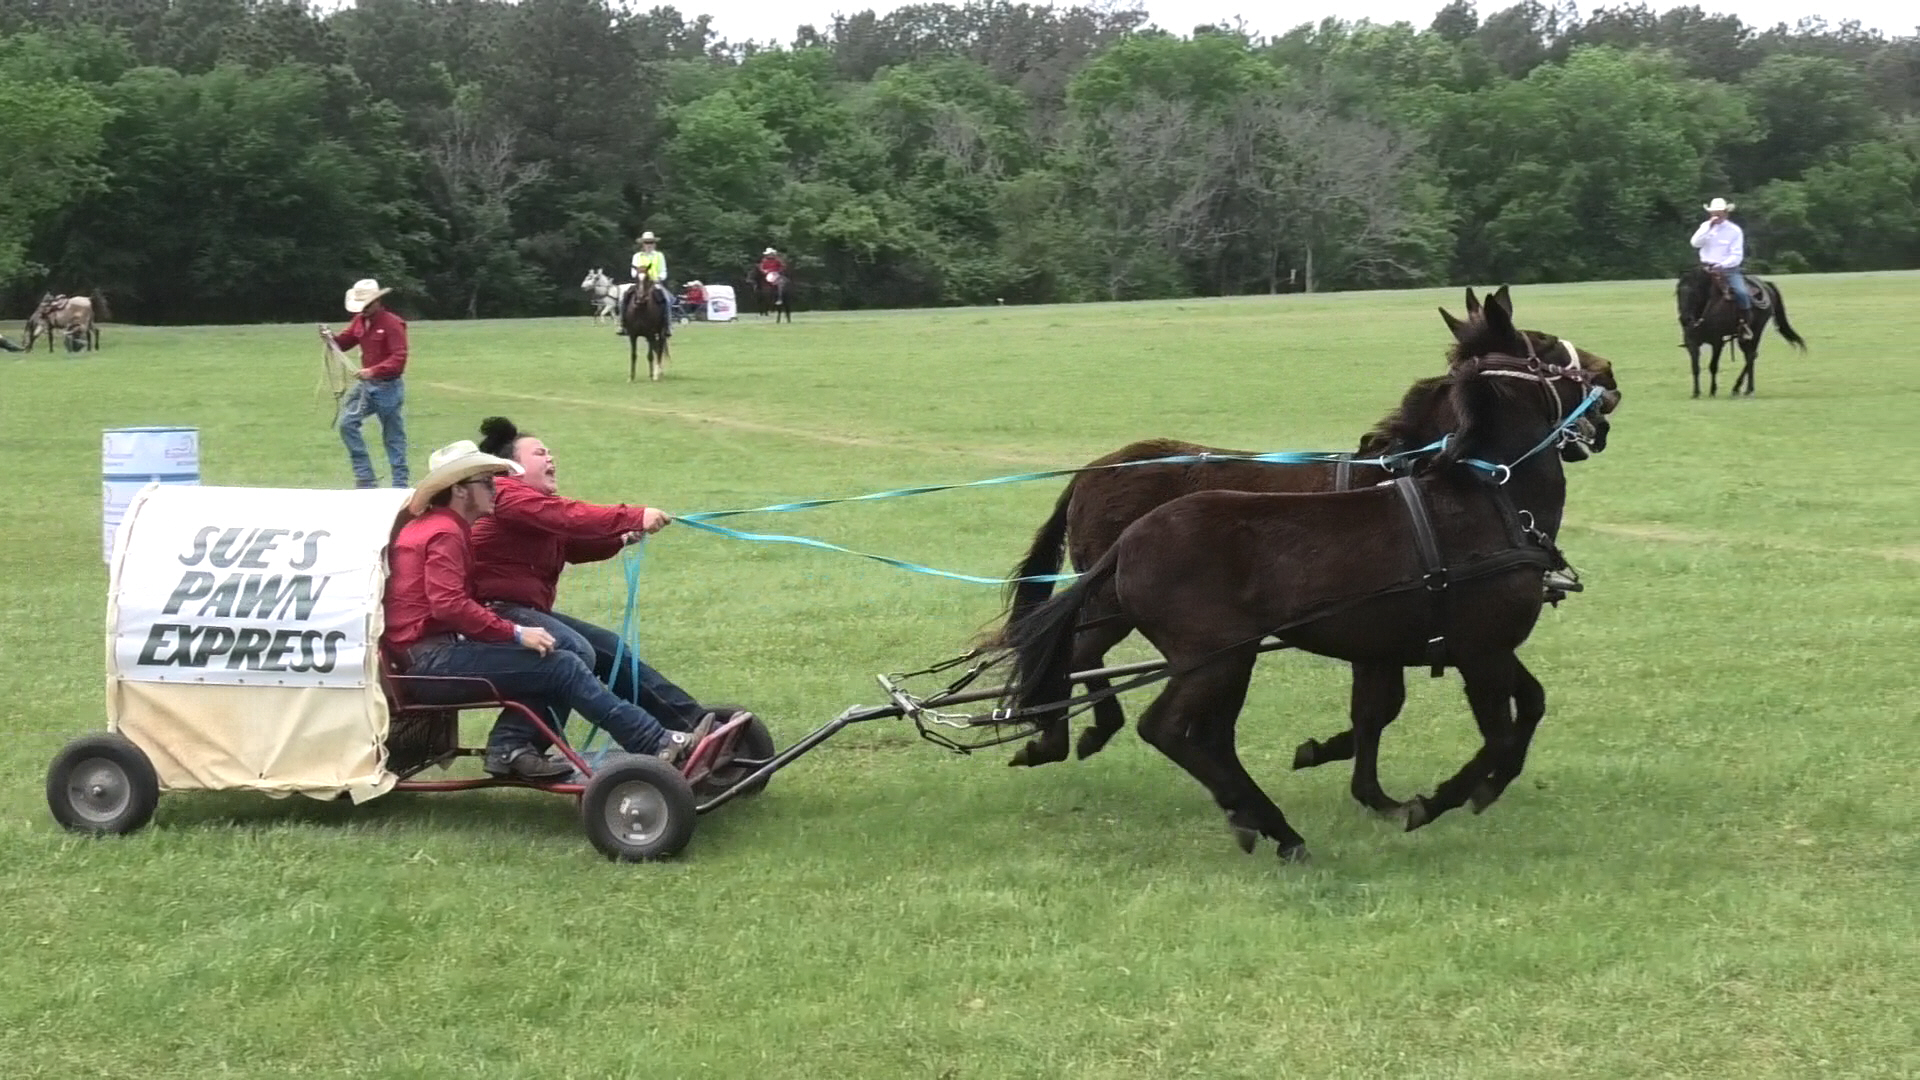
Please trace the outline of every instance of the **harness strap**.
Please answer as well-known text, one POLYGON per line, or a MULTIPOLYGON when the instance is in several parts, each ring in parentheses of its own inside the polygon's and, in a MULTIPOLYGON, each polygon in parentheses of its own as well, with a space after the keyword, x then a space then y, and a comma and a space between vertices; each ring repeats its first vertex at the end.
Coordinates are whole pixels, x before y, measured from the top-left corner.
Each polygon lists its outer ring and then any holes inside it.
POLYGON ((1432 599, 1434 614, 1434 633, 1427 643, 1427 659, 1432 677, 1442 677, 1445 665, 1445 641, 1444 630, 1447 619, 1446 597, 1449 572, 1442 557, 1428 510, 1416 482, 1411 477, 1396 477, 1393 484, 1409 514, 1416 549, 1424 569, 1422 583, 1432 599))
MULTIPOLYGON (((1134 689, 1202 668, 1226 655, 1258 644, 1264 639, 1336 615, 1373 600, 1423 588, 1426 578, 1404 580, 1368 593, 1310 606, 1302 615, 1211 652, 1177 669, 1170 665, 1109 686, 1104 690, 1016 709, 1000 709, 979 724, 1003 724, 1027 721, 1033 716, 1060 709, 1070 710, 1070 715, 1134 689)), ((1548 568, 1549 557, 1540 549, 1531 545, 1495 553, 1463 564, 1449 572, 1453 581, 1468 581, 1524 566, 1548 568)))

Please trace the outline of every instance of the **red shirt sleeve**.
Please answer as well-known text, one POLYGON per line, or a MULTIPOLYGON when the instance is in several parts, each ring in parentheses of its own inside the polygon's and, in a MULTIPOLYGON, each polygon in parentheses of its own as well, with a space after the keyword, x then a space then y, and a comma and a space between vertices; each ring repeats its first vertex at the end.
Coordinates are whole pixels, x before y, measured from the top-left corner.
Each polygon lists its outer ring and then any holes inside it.
POLYGON ((361 316, 356 314, 350 321, 345 330, 332 336, 337 347, 344 351, 350 350, 360 343, 364 328, 364 322, 361 316))
POLYGON ((424 546, 424 569, 428 604, 432 621, 479 641, 510 642, 515 639, 514 625, 476 602, 472 597, 467 580, 469 567, 465 545, 460 538, 447 533, 441 533, 428 537, 424 546))
POLYGON ((399 377, 403 373, 408 357, 407 333, 405 323, 398 318, 388 317, 384 313, 380 321, 385 332, 386 353, 378 363, 367 369, 367 378, 381 380, 399 377))
POLYGON ((596 562, 611 558, 619 553, 625 545, 621 536, 616 536, 602 539, 568 540, 565 549, 565 560, 570 563, 583 563, 596 562))
POLYGON ((494 514, 505 522, 526 524, 569 540, 606 540, 643 527, 645 507, 628 505, 602 506, 542 493, 521 482, 507 481, 498 484, 494 514))

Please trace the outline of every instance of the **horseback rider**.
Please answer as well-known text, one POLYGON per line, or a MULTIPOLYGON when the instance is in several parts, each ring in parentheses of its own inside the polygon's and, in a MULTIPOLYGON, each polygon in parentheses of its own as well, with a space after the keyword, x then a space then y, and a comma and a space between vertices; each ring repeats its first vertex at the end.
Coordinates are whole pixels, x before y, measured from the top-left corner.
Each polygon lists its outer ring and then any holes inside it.
POLYGON ((763 278, 770 284, 776 284, 786 268, 784 261, 775 248, 769 246, 763 253, 759 266, 763 278))
MULTIPOLYGON (((649 230, 642 233, 637 242, 639 246, 632 259, 631 275, 637 284, 644 275, 650 275, 654 292, 659 299, 663 310, 670 315, 666 320, 665 334, 670 337, 672 333, 672 321, 671 316, 674 306, 666 286, 667 268, 664 254, 656 248, 657 239, 654 233, 649 230)), ((637 303, 639 298, 630 291, 628 303, 637 303)))
POLYGON ((1752 308, 1752 297, 1741 266, 1744 260, 1744 233, 1740 226, 1728 219, 1728 213, 1736 207, 1719 196, 1703 206, 1709 216, 1695 231, 1689 243, 1698 250, 1702 267, 1710 273, 1723 277, 1740 309, 1740 337, 1749 337, 1748 318, 1752 308))

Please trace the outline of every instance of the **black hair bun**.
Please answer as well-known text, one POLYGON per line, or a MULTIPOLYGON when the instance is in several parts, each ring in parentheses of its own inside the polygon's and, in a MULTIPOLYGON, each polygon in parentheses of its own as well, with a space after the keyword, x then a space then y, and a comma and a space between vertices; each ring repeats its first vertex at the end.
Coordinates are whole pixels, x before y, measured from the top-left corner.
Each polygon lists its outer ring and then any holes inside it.
POLYGON ((484 453, 501 457, 509 457, 514 444, 520 436, 517 427, 507 418, 495 416, 484 419, 479 427, 482 437, 479 449, 484 453))

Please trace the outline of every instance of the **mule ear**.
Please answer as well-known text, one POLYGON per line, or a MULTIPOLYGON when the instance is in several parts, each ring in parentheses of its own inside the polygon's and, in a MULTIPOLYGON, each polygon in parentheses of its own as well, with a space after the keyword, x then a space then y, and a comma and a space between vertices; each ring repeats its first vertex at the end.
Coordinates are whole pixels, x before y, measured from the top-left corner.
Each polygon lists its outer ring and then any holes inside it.
POLYGON ((1481 304, 1473 289, 1470 285, 1465 291, 1465 307, 1470 318, 1477 316, 1481 311, 1481 304))
POLYGON ((1511 333, 1515 330, 1512 314, 1511 301, 1508 296, 1506 287, 1502 286, 1500 290, 1490 296, 1483 308, 1482 315, 1488 325, 1498 331, 1511 333))
POLYGON ((1466 338, 1466 323, 1453 316, 1443 307, 1438 309, 1445 323, 1457 342, 1465 343, 1466 338))

